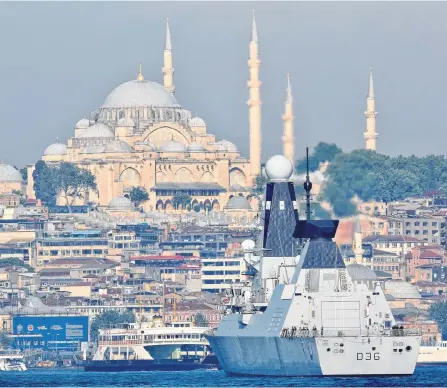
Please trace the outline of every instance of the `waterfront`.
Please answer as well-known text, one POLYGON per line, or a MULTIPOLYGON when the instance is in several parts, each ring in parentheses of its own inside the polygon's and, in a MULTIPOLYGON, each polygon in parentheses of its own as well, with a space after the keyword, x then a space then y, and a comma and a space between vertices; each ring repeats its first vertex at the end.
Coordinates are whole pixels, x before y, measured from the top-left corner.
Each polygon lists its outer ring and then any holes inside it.
POLYGON ((447 371, 447 366, 417 366, 414 376, 404 377, 337 378, 322 377, 283 378, 261 377, 227 377, 224 372, 215 370, 201 370, 185 372, 129 372, 107 373, 85 372, 81 369, 36 369, 25 372, 10 372, 0 373, 0 387, 131 387, 150 387, 154 386, 169 387, 204 387, 208 386, 219 387, 237 387, 241 386, 248 387, 280 387, 284 386, 297 387, 382 387, 436 387, 445 386, 447 371))

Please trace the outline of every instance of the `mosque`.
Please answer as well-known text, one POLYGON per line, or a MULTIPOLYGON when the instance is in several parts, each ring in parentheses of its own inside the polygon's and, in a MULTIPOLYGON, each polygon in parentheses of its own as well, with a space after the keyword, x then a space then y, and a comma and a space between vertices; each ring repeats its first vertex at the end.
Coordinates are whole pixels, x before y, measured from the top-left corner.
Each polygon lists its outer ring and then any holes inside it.
MULTIPOLYGON (((249 51, 250 55, 248 63, 250 74, 248 85, 250 93, 249 105, 250 160, 241 155, 235 144, 225 139, 218 139, 210 133, 204 120, 198 117, 192 117, 191 112, 183 108, 175 98, 174 73, 171 36, 168 19, 166 26, 166 39, 164 52, 163 85, 145 79, 141 65, 136 79, 124 83, 113 90, 93 117, 80 119, 75 126, 74 135, 66 144, 58 142, 47 147, 41 159, 49 165, 56 165, 63 161, 73 163, 90 171, 96 178, 99 191, 90 193, 76 204, 91 202, 107 207, 115 197, 125 197, 133 187, 144 187, 149 194, 149 199, 144 205, 145 210, 173 210, 172 200, 174 193, 180 191, 188 193, 192 198, 192 207, 198 205, 203 209, 222 210, 232 196, 240 196, 252 202, 250 192, 257 175, 261 174, 261 112, 258 47, 258 38, 255 19, 253 14, 252 36, 249 51)), ((290 107, 283 118, 288 130, 284 140, 288 143, 289 157, 293 160, 293 136, 290 83, 289 85, 290 107)), ((29 166, 27 193, 29 197, 34 197, 32 176, 33 166, 29 166)), ((58 200, 59 204, 64 204, 64 200, 58 200)))
MULTIPOLYGON (((41 159, 49 165, 56 165, 64 161, 72 163, 90 171, 96 178, 98 190, 87 194, 85 198, 79 199, 74 203, 80 205, 92 202, 105 207, 120 202, 119 198, 127 197, 132 187, 144 187, 149 194, 149 200, 143 204, 145 211, 169 211, 173 209, 172 199, 176 192, 185 192, 192 197, 192 207, 199 205, 201 209, 223 210, 234 207, 236 202, 244 209, 258 210, 257 198, 251 196, 251 189, 261 171, 261 105, 259 70, 261 62, 258 53, 258 36, 255 18, 253 13, 251 40, 249 46, 249 79, 247 83, 249 91, 248 109, 249 123, 249 159, 241 155, 236 145, 225 139, 218 139, 210 133, 204 120, 198 117, 192 117, 191 112, 183 108, 175 98, 173 55, 169 19, 166 24, 166 39, 163 57, 163 85, 144 79, 141 64, 136 78, 118 86, 106 97, 103 105, 88 118, 83 118, 76 123, 73 135, 66 144, 59 142, 49 145, 45 150, 41 159), (230 201, 235 196, 246 199, 243 204, 241 199, 230 201)), ((293 99, 290 78, 287 74, 285 109, 283 117, 284 129, 282 140, 283 153, 289 160, 294 161, 293 99)), ((375 149, 375 115, 374 91, 371 72, 366 114, 367 128, 364 135, 367 142, 366 148, 375 149)), ((35 166, 29 165, 26 192, 28 198, 35 198, 32 173, 35 166)), ((66 201, 58 197, 58 203, 64 205, 66 201)), ((14 173, 14 180, 20 177, 14 173)))

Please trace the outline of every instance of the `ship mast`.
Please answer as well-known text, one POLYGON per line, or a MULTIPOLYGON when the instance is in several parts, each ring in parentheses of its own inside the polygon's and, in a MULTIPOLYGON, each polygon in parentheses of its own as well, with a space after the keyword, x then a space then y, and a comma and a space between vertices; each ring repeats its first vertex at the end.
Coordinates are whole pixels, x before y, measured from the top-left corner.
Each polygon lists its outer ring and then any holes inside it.
POLYGON ((306 175, 306 180, 303 185, 306 192, 306 220, 310 222, 311 208, 311 202, 310 198, 311 194, 310 194, 312 187, 312 183, 310 182, 309 171, 309 162, 308 147, 306 147, 306 166, 307 170, 306 175))

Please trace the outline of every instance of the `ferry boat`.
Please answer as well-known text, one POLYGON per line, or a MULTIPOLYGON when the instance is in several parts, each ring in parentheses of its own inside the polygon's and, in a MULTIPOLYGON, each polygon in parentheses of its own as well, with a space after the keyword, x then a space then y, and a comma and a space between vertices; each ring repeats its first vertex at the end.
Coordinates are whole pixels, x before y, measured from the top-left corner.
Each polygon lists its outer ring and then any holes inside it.
POLYGON ((217 359, 212 353, 205 335, 206 327, 196 327, 190 322, 173 322, 166 326, 162 323, 162 316, 155 316, 153 322, 129 324, 119 327, 100 329, 97 350, 92 360, 83 364, 85 371, 132 371, 155 370, 179 370, 212 369, 220 368, 217 359))
POLYGON ((447 364, 447 341, 438 341, 440 342, 426 343, 427 344, 422 343, 418 356, 417 363, 421 365, 428 364, 447 364))
POLYGON ((24 362, 24 358, 23 356, 18 354, 4 353, 0 353, 0 370, 1 372, 12 371, 24 371, 28 370, 24 362))
POLYGON ((293 171, 293 164, 282 155, 276 155, 266 163, 265 170, 270 180, 266 186, 263 218, 264 223, 258 248, 262 251, 259 257, 253 257, 248 264, 254 276, 248 284, 234 284, 223 299, 226 304, 226 312, 218 328, 207 333, 207 337, 224 371, 230 374, 263 376, 341 376, 412 375, 415 368, 421 339, 420 330, 398 328, 379 282, 372 291, 364 284, 357 284, 351 280, 337 245, 333 240, 338 226, 338 220, 311 220, 310 192, 312 187, 308 171, 304 185, 306 193, 306 220, 299 220, 295 189, 290 179, 293 171))

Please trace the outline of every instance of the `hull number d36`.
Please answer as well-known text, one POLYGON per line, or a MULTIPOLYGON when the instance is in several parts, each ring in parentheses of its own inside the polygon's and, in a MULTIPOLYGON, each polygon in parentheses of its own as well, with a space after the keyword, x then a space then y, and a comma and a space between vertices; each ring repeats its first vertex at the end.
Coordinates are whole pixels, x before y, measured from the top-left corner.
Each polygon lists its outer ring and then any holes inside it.
POLYGON ((374 360, 380 360, 380 353, 376 352, 377 353, 372 353, 366 352, 368 353, 357 353, 357 360, 363 360, 367 361, 374 360))

